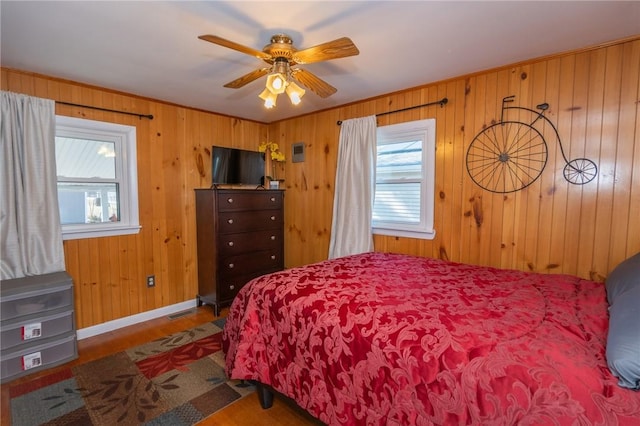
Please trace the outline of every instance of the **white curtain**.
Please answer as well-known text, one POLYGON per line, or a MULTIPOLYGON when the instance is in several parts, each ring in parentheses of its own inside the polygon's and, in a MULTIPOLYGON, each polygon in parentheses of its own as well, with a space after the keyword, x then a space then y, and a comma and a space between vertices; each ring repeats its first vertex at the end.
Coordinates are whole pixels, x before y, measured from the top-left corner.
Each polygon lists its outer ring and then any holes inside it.
POLYGON ((355 254, 373 251, 372 220, 373 201, 375 192, 376 138, 376 116, 360 118, 342 121, 339 143, 333 210, 332 226, 329 253, 329 259, 355 254))
POLYGON ((55 103, 51 100, 36 98, 24 95, 1 91, 0 176, 1 185, 0 194, 0 259, 0 276, 1 280, 61 271, 65 268, 61 228, 58 209, 55 155, 55 103))

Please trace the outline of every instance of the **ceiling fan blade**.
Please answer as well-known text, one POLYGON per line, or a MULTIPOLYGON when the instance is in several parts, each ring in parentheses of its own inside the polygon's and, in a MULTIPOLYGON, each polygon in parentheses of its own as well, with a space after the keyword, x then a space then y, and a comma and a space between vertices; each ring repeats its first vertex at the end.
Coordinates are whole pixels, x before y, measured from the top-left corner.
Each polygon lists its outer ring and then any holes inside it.
POLYGON ((269 68, 260 68, 262 69, 255 70, 226 84, 225 83, 224 87, 236 89, 242 87, 247 84, 265 75, 269 72, 269 68))
POLYGON ((292 75, 302 84, 308 88, 319 96, 323 98, 329 97, 337 91, 337 89, 327 83, 323 80, 318 77, 314 74, 308 71, 301 69, 292 69, 292 75))
POLYGON ((198 37, 198 38, 215 44, 235 50, 255 57, 259 59, 267 60, 271 59, 271 55, 267 53, 233 42, 214 35, 202 35, 198 37))
POLYGON ((301 64, 305 64, 322 61, 358 55, 359 51, 352 41, 348 37, 344 37, 329 42, 298 51, 294 51, 292 58, 295 63, 301 64))

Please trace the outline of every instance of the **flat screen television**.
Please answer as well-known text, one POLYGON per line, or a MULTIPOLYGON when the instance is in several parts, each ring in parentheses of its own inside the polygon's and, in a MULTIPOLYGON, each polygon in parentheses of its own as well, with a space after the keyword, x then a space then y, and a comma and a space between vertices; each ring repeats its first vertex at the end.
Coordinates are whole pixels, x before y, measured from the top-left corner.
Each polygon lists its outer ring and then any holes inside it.
POLYGON ((265 154, 260 152, 226 147, 212 146, 212 185, 232 184, 239 185, 264 185, 265 160, 265 154))

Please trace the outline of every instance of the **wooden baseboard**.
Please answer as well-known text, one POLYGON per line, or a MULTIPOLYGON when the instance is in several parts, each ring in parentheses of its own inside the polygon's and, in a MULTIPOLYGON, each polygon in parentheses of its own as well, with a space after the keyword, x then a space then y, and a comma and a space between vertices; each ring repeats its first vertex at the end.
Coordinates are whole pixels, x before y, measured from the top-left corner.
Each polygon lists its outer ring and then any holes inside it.
POLYGON ((196 307, 196 300, 194 299, 183 302, 144 312, 130 316, 121 318, 96 325, 77 330, 77 339, 79 340, 94 336, 119 329, 125 327, 146 321, 164 316, 170 315, 178 312, 196 307))

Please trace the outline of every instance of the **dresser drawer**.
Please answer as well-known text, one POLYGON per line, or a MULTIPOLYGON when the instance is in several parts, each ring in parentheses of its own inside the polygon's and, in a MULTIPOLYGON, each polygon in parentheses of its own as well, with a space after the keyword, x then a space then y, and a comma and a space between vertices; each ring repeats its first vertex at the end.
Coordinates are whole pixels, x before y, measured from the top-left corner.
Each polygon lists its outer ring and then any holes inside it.
POLYGON ((218 297, 219 301, 223 303, 233 299, 244 285, 251 279, 249 274, 249 276, 239 276, 231 278, 223 279, 219 280, 218 287, 219 292, 218 297))
POLYGON ((223 279, 268 270, 279 270, 283 268, 283 264, 282 253, 280 249, 274 249, 241 254, 233 256, 229 256, 221 258, 218 267, 219 279, 223 279))
POLYGON ((251 280, 255 278, 272 272, 276 272, 281 270, 281 268, 277 268, 270 270, 256 271, 252 273, 239 276, 221 279, 219 281, 219 301, 228 301, 233 299, 245 284, 246 284, 251 280))
POLYGON ((261 230, 266 229, 281 229, 283 225, 283 214, 282 210, 263 210, 261 211, 253 211, 231 212, 220 213, 218 219, 219 233, 237 233, 261 230))
POLYGON ((217 194, 218 211, 223 212, 249 210, 281 209, 283 204, 283 195, 281 191, 248 191, 222 192, 217 194))
POLYGON ((74 331, 74 312, 70 310, 61 311, 59 310, 46 315, 42 315, 22 317, 19 321, 13 321, 9 324, 3 323, 0 332, 0 339, 2 343, 2 350, 6 350, 22 344, 36 342, 36 341, 74 331))
POLYGON ((221 256, 227 256, 256 251, 269 250, 279 250, 283 243, 282 238, 283 238, 282 231, 278 228, 247 233, 227 234, 221 234, 219 238, 219 252, 221 256))

